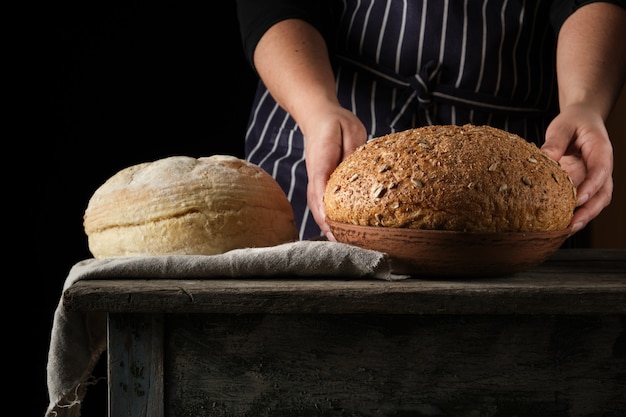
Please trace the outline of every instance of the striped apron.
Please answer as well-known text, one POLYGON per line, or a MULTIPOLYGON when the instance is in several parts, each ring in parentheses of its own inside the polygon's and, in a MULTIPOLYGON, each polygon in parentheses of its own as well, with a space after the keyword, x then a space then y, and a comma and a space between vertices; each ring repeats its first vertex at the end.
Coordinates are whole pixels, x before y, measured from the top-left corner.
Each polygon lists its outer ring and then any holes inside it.
MULTIPOLYGON (((333 8, 334 33, 329 35, 329 47, 335 71, 338 96, 341 104, 355 113, 366 127, 369 139, 418 126, 436 124, 464 124, 489 125, 515 133, 540 145, 547 125, 556 114, 557 104, 555 65, 555 35, 549 19, 550 2, 526 0, 386 0, 346 0, 330 2, 333 8)), ((273 176, 281 186, 292 204, 301 239, 318 237, 321 233, 308 208, 306 199, 307 177, 304 159, 304 140, 297 124, 272 98, 263 84, 259 83, 254 100, 246 135, 246 159, 260 166, 273 176)))

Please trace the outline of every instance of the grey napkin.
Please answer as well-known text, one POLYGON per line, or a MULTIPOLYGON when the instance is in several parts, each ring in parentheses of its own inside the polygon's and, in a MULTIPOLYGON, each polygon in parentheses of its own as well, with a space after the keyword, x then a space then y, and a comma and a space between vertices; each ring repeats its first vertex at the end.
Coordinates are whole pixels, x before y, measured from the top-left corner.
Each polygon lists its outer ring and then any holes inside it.
MULTIPOLYGON (((376 278, 390 281, 408 278, 408 276, 393 274, 386 254, 335 242, 321 241, 300 241, 272 247, 237 249, 223 254, 210 256, 196 255, 183 255, 113 258, 99 260, 89 259, 79 262, 72 267, 64 284, 64 291, 79 280, 92 279, 191 279, 208 279, 220 277, 294 277, 319 276, 344 278, 376 278)), ((97 312, 83 313, 65 309, 62 295, 54 315, 47 367, 47 380, 50 403, 44 417, 79 417, 81 402, 92 379, 92 371, 106 347, 106 314, 97 312)))

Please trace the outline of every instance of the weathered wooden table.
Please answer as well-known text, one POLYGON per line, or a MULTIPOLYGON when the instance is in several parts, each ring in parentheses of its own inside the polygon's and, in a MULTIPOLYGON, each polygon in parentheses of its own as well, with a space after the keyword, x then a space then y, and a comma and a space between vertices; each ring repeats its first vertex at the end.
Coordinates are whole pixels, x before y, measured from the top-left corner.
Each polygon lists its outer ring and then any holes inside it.
POLYGON ((399 281, 293 278, 182 280, 83 280, 66 290, 64 297, 67 308, 83 311, 104 311, 108 313, 108 341, 109 415, 114 417, 251 416, 397 416, 624 416, 626 412, 626 249, 563 249, 539 267, 509 277, 481 279, 412 279, 399 281))

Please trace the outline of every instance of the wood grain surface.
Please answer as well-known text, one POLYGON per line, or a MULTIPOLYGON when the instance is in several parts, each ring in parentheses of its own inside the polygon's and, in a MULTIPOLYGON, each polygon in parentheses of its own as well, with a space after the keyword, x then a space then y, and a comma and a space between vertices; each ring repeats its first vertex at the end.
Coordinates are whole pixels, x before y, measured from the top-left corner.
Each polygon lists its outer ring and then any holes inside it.
POLYGON ((175 315, 168 318, 166 351, 170 354, 166 362, 166 416, 240 416, 506 416, 617 416, 626 410, 625 381, 626 361, 623 317, 541 316, 459 316, 369 315, 263 315, 219 316, 175 315))

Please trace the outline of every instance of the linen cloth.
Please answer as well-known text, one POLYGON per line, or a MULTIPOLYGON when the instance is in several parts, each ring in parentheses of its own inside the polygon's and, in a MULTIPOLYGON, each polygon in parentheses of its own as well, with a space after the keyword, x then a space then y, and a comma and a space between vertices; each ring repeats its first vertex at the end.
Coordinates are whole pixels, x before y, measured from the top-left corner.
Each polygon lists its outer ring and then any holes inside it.
MULTIPOLYGON (((70 270, 63 287, 63 292, 79 280, 92 279, 196 279, 258 277, 263 278, 286 276, 292 277, 319 276, 347 278, 373 278, 391 281, 409 277, 392 273, 387 254, 340 243, 320 240, 306 240, 270 247, 237 249, 218 255, 177 255, 142 257, 128 257, 101 259, 87 259, 77 263, 70 270)), ((81 402, 89 385, 93 383, 91 373, 106 348, 106 312, 79 312, 66 310, 62 294, 54 315, 47 365, 47 383, 50 402, 44 417, 79 417, 81 402)))

